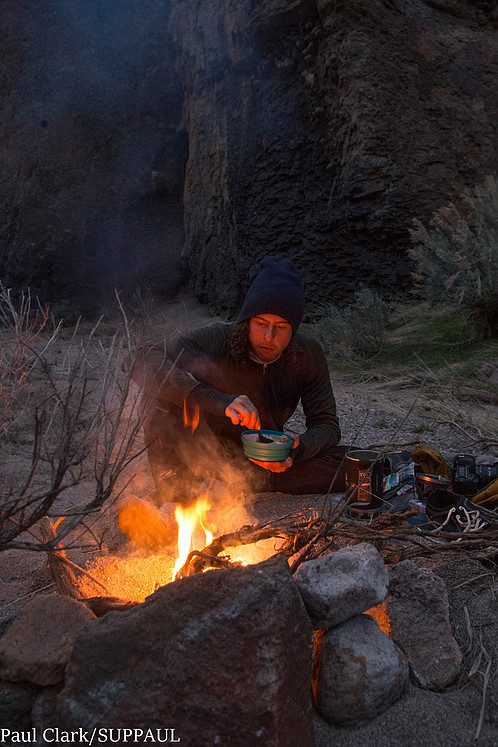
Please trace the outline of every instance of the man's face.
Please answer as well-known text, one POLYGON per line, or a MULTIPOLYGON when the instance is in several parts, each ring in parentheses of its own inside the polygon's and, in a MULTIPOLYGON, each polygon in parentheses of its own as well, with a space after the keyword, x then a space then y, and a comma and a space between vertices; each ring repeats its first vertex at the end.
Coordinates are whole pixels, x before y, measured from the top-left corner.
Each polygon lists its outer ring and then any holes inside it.
POLYGON ((292 327, 290 323, 282 317, 272 314, 261 314, 250 318, 249 333, 249 341, 253 352, 259 360, 268 363, 278 359, 290 342, 292 335, 292 327))

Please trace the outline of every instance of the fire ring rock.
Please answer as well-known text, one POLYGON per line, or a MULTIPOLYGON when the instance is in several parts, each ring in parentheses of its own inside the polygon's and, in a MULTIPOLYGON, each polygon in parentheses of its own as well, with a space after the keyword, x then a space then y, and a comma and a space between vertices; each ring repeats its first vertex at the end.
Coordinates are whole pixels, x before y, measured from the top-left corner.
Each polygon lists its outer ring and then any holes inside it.
POLYGON ((321 629, 335 626, 381 603, 387 596, 388 573, 379 552, 371 545, 366 542, 351 547, 347 547, 320 558, 303 563, 296 572, 296 582, 315 629, 321 629))
POLYGON ((11 730, 18 730, 29 729, 31 725, 31 711, 39 690, 37 686, 26 682, 20 683, 16 683, 0 680, 0 724, 3 728, 8 726, 11 730))
POLYGON ((368 615, 360 615, 332 629, 317 632, 315 638, 315 664, 313 678, 313 691, 317 709, 324 718, 340 726, 352 726, 373 718, 394 703, 404 692, 408 679, 408 667, 403 654, 380 628, 374 619, 368 615))
POLYGON ((449 615, 449 605, 446 586, 443 580, 428 569, 420 568, 411 561, 407 560, 389 567, 389 588, 390 596, 386 605, 390 620, 392 639, 401 649, 407 657, 413 678, 420 687, 437 690, 443 689, 453 682, 458 675, 462 662, 462 655, 458 645, 452 634, 449 615))
POLYGON ((64 677, 64 670, 72 650, 74 638, 85 623, 95 619, 95 615, 83 604, 67 596, 52 594, 37 597, 28 603, 22 612, 14 621, 0 640, 0 676, 9 681, 18 682, 23 681, 45 686, 61 682, 64 677))
POLYGON ((59 721, 62 728, 175 728, 175 738, 192 747, 220 744, 241 747, 313 744, 313 714, 310 683, 312 668, 312 627, 285 558, 275 558, 249 567, 215 570, 181 579, 160 588, 142 604, 124 612, 108 614, 85 628, 77 639, 66 672, 65 686, 58 698, 59 721))

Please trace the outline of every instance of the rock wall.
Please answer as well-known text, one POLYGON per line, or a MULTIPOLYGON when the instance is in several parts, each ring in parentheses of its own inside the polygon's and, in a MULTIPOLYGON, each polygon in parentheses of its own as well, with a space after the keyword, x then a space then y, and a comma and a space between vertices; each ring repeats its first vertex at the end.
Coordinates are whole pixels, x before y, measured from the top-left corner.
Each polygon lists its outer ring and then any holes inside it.
POLYGON ((498 14, 494 0, 167 0, 73 3, 62 0, 4 3, 0 43, 7 64, 1 69, 0 170, 0 279, 9 286, 30 286, 47 301, 66 299, 66 309, 91 310, 112 297, 113 288, 132 290, 137 283, 149 285, 154 294, 173 293, 181 282, 181 260, 190 289, 216 312, 229 315, 236 310, 261 258, 269 253, 293 258, 305 275, 309 312, 328 302, 346 302, 362 282, 388 296, 401 293, 411 286, 407 228, 415 215, 426 222, 436 209, 498 170, 497 130, 498 14))
POLYGON ((326 302, 347 301, 361 282, 388 295, 410 287, 407 229, 414 215, 426 221, 435 210, 498 169, 497 133, 498 15, 495 2, 465 2, 461 0, 251 0, 208 2, 204 0, 171 0, 171 24, 179 74, 185 90, 185 115, 190 144, 185 191, 186 233, 184 255, 195 294, 219 312, 231 313, 240 302, 258 262, 265 254, 275 253, 293 258, 305 274, 309 309, 326 302))
POLYGON ((7 286, 29 286, 46 301, 63 301, 61 311, 92 311, 113 298, 113 288, 131 290, 136 283, 150 285, 155 293, 175 292, 179 281, 179 258, 183 242, 183 177, 189 147, 185 131, 181 129, 182 91, 175 72, 167 33, 168 5, 164 0, 121 0, 117 3, 95 0, 90 3, 76 3, 63 0, 26 0, 2 4, 0 43, 3 55, 0 131, 0 194, 3 208, 0 221, 0 278, 7 286))

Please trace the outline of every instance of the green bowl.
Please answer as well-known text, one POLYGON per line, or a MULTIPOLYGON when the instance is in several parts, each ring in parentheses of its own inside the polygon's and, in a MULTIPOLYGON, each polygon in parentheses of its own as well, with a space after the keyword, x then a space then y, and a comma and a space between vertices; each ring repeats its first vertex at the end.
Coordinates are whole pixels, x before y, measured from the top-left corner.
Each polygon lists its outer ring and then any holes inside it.
POLYGON ((247 457, 260 461, 266 461, 270 462, 283 461, 288 456, 292 446, 292 440, 288 435, 281 432, 269 430, 261 430, 262 435, 267 436, 276 436, 274 437, 286 436, 287 443, 263 443, 246 438, 249 435, 258 435, 258 431, 254 430, 246 430, 241 434, 241 438, 243 445, 243 450, 247 457))

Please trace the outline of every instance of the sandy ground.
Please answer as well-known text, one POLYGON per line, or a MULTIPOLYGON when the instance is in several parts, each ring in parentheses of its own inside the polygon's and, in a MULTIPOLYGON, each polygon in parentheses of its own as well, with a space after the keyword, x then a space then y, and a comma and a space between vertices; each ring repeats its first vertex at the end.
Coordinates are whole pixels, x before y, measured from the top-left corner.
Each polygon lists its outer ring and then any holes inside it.
MULTIPOLYGON (((469 644, 468 631, 461 621, 463 598, 454 590, 452 599, 453 629, 461 648, 466 652, 465 666, 459 683, 445 693, 425 692, 412 685, 396 704, 373 721, 353 729, 336 728, 316 716, 317 747, 332 745, 348 747, 367 745, 387 747, 424 747, 434 745, 461 747, 475 744, 498 747, 498 657, 496 645, 489 651, 492 661, 487 692, 483 692, 484 677, 480 675, 484 663, 471 679, 468 674, 476 660, 476 649, 469 644), (473 740, 482 716, 479 741, 473 740)), ((352 381, 347 377, 333 377, 344 443, 355 443, 364 447, 391 443, 393 449, 409 448, 417 443, 425 442, 449 456, 461 451, 478 454, 477 434, 485 432, 496 433, 497 408, 470 403, 450 411, 444 401, 431 390, 422 396, 419 389, 371 381, 352 381)), ((10 550, 0 555, 0 633, 8 625, 33 595, 52 592, 54 587, 44 553, 10 550)), ((321 509, 324 497, 311 496, 293 497, 278 495, 259 496, 252 509, 253 521, 266 521, 283 516, 293 510, 309 508, 321 509)), ((176 331, 206 323, 210 317, 203 308, 187 299, 166 312, 156 316, 152 334, 161 335, 167 327, 176 331)), ((102 538, 107 553, 122 553, 127 550, 126 541, 116 524, 115 503, 111 502, 103 515, 98 517, 92 531, 102 538)), ((144 453, 121 479, 120 490, 136 474, 119 499, 132 493, 147 496, 154 488, 144 453)), ((498 602, 488 607, 487 614, 471 621, 475 639, 498 640, 498 602)), ((63 494, 54 513, 74 510, 91 496, 92 484, 83 483, 63 494)), ((86 567, 99 553, 95 550, 78 547, 70 551, 69 558, 86 567)), ((489 588, 470 583, 466 579, 463 589, 474 601, 489 588)), ((304 426, 299 411, 288 425, 297 432, 304 426)), ((457 576, 452 586, 462 583, 462 576, 457 576)), ((16 460, 13 449, 13 459, 17 469, 23 461, 16 460)), ((26 446, 30 444, 30 435, 25 433, 26 446)), ((489 563, 484 571, 489 572, 489 563)))

